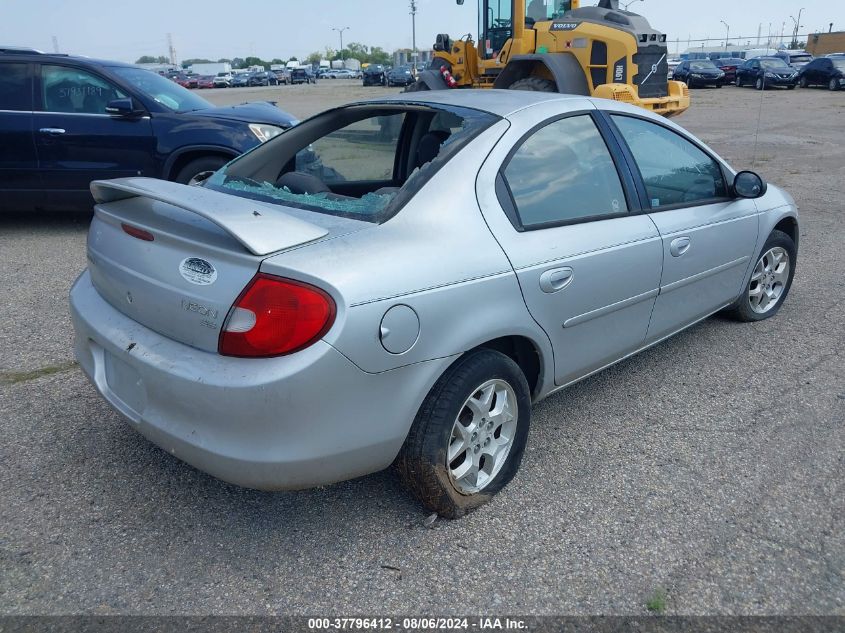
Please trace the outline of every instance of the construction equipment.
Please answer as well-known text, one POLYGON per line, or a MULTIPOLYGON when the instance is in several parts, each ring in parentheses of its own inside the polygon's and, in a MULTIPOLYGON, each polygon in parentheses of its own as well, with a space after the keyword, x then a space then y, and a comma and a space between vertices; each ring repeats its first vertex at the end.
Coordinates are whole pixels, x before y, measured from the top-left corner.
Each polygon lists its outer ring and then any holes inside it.
POLYGON ((630 103, 668 117, 683 113, 690 105, 689 90, 682 83, 668 80, 666 36, 652 28, 644 16, 618 9, 618 0, 601 0, 597 6, 581 7, 579 0, 479 0, 480 28, 479 45, 474 44, 471 34, 454 41, 446 34, 437 35, 432 61, 408 91, 460 88, 495 88, 568 93, 606 98, 630 103))

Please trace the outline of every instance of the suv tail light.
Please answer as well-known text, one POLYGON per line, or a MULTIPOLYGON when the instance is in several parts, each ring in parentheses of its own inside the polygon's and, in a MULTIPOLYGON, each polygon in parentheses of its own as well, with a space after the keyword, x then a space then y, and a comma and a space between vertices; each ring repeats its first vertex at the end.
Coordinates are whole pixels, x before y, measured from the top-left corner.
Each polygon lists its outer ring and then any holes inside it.
POLYGON ((224 323, 219 340, 218 350, 221 355, 241 357, 271 357, 293 353, 309 346, 321 338, 332 326, 336 313, 336 303, 327 292, 308 284, 259 272, 244 289, 231 308, 224 323))

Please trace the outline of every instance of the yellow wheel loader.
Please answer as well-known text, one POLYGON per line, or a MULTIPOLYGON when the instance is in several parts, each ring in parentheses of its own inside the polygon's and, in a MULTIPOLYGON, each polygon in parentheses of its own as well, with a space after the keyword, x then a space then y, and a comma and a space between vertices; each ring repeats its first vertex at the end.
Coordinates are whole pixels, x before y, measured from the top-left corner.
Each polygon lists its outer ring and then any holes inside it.
POLYGON ((480 36, 477 45, 469 34, 456 41, 446 34, 437 35, 431 64, 419 74, 418 81, 409 87, 408 91, 468 88, 494 88, 556 92, 599 97, 627 102, 669 117, 685 111, 690 105, 689 91, 683 83, 668 80, 666 35, 652 29, 645 17, 618 8, 618 0, 601 0, 597 6, 581 7, 579 0, 479 0, 480 36))

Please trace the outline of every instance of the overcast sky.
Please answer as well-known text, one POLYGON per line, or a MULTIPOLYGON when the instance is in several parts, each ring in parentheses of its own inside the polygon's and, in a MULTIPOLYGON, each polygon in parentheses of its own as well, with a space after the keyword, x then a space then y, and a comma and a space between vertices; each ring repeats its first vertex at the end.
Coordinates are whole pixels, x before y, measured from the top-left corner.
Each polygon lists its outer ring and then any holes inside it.
MULTIPOLYGON (((389 50, 411 46, 411 23, 408 0, 373 0, 361 1, 321 0, 144 0, 137 2, 98 0, 0 0, 0 43, 53 51, 53 35, 58 39, 59 51, 132 62, 142 55, 167 55, 167 34, 171 32, 178 59, 204 57, 211 59, 256 56, 266 59, 300 57, 329 46, 338 49, 339 36, 332 28, 351 27, 344 34, 344 43, 355 41, 389 50)), ((825 30, 832 21, 836 30, 845 30, 845 3, 841 0, 714 0, 708 3, 671 0, 638 0, 630 8, 646 16, 655 28, 683 41, 680 48, 685 50, 687 38, 724 38, 725 29, 720 20, 728 21, 732 38, 738 36, 755 43, 760 23, 764 40, 770 30, 779 36, 784 22, 787 38, 802 5, 801 32, 825 30)), ((417 0, 417 47, 429 50, 437 33, 446 31, 454 38, 476 30, 476 0, 466 0, 465 6, 456 6, 454 0, 417 0)), ((597 4, 596 0, 585 0, 584 5, 597 4)))

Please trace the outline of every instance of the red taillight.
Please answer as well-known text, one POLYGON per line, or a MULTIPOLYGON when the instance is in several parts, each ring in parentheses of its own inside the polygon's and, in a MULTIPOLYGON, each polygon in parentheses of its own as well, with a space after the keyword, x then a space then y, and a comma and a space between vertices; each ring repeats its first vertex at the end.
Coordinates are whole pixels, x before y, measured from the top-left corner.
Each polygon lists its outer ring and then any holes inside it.
POLYGON ((143 229, 124 223, 122 223, 121 226, 124 232, 133 237, 145 241, 154 241, 154 237, 152 233, 143 229))
POLYGON ((333 323, 336 312, 335 302, 327 292, 308 284, 259 272, 247 286, 235 302, 228 314, 219 339, 218 352, 223 355, 242 357, 271 357, 293 353, 311 345, 325 334, 333 323))

